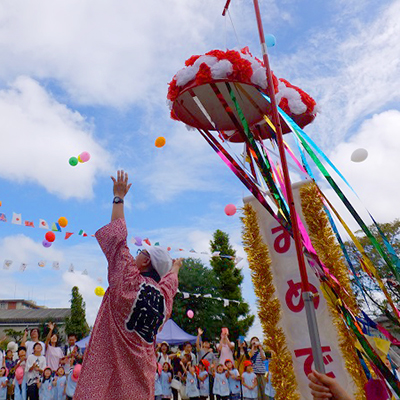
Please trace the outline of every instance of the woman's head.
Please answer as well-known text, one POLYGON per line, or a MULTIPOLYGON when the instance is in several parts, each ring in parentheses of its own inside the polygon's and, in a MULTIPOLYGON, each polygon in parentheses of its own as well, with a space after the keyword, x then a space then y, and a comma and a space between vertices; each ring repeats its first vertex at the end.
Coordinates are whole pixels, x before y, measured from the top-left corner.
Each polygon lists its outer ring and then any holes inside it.
POLYGON ((49 379, 51 377, 52 373, 52 371, 50 367, 47 367, 44 369, 43 376, 45 379, 49 379))
POLYGON ((208 350, 211 348, 211 344, 209 340, 205 339, 207 340, 203 340, 202 345, 203 349, 208 350))
POLYGON ((162 353, 165 354, 169 351, 169 346, 167 342, 162 342, 162 343, 160 348, 162 353))
POLYGON ((192 349, 192 344, 190 342, 186 342, 184 345, 184 351, 187 353, 191 353, 192 349))
POLYGON ((33 347, 33 351, 35 355, 40 355, 42 351, 42 346, 38 341, 33 347))
POLYGON ((0 369, 0 376, 2 377, 6 375, 6 369, 7 368, 3 367, 1 368, 0 369))
POLYGON ((57 370, 57 375, 60 377, 65 375, 65 371, 63 367, 60 366, 57 370))
POLYGON ((39 340, 39 329, 37 328, 32 328, 30 332, 30 336, 33 341, 35 341, 39 340))
POLYGON ((58 342, 58 338, 57 334, 53 334, 50 339, 50 344, 53 346, 57 346, 58 342))
POLYGON ((253 337, 250 342, 251 347, 255 347, 259 345, 260 343, 259 339, 257 338, 259 337, 253 337))

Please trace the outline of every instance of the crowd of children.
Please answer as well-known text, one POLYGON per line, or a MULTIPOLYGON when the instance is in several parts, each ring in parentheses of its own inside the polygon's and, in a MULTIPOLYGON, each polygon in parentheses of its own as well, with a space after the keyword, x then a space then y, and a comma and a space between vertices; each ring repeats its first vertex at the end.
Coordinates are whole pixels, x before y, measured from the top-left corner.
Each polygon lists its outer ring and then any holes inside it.
POLYGON ((157 371, 155 377, 155 400, 170 399, 178 400, 178 398, 196 400, 240 400, 255 399, 270 400, 274 398, 275 393, 271 383, 270 375, 265 365, 268 363, 267 357, 263 350, 257 338, 252 338, 250 342, 251 346, 248 350, 245 340, 239 341, 235 352, 235 345, 228 340, 228 331, 225 327, 221 334, 221 339, 214 354, 211 344, 208 340, 201 340, 202 330, 199 330, 196 346, 196 354, 192 353, 193 348, 190 343, 185 343, 181 351, 171 352, 167 342, 160 343, 156 351, 157 371))
POLYGON ((39 339, 39 329, 33 328, 30 332, 30 340, 27 340, 27 329, 19 346, 14 342, 9 342, 5 354, 1 352, 0 359, 2 366, 0 370, 0 400, 68 400, 73 398, 75 390, 79 377, 81 368, 82 354, 76 343, 76 335, 72 334, 68 336, 68 344, 62 348, 58 346, 58 338, 54 338, 53 331, 54 325, 49 323, 49 334, 44 344, 39 339))

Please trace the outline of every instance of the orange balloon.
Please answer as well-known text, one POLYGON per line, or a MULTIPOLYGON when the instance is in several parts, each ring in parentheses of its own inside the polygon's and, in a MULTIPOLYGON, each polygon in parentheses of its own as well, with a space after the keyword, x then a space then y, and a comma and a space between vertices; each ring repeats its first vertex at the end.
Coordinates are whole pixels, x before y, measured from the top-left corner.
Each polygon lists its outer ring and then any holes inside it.
POLYGON ((163 137, 158 137, 155 142, 155 146, 159 148, 163 147, 166 143, 166 139, 163 137))
POLYGON ((68 220, 64 217, 60 217, 58 220, 58 224, 61 225, 59 226, 65 228, 68 224, 68 220))

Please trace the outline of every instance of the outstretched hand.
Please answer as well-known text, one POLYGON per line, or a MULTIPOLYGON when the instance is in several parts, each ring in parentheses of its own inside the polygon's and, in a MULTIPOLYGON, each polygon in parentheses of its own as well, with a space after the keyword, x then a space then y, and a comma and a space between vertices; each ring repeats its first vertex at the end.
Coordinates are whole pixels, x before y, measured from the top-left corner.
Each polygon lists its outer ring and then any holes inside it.
POLYGON ((130 182, 128 185, 128 174, 126 173, 122 170, 118 170, 117 173, 117 179, 115 179, 112 175, 111 178, 114 184, 113 189, 113 191, 114 195, 123 199, 125 197, 129 190, 132 184, 130 182))
POLYGON ((174 259, 171 271, 176 273, 177 274, 178 274, 180 269, 182 266, 183 258, 178 258, 180 259, 174 259))
POLYGON ((348 395, 344 389, 340 386, 336 380, 331 378, 324 374, 319 373, 313 370, 313 372, 307 376, 310 381, 309 386, 314 400, 320 399, 343 400, 353 400, 353 398, 348 395))

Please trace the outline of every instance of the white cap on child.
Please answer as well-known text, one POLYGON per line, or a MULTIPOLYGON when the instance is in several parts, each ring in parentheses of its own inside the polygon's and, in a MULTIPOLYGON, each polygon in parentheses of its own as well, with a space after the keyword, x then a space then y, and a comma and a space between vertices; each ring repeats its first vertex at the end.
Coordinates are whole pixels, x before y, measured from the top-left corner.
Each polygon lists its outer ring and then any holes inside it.
POLYGON ((171 269, 172 267, 172 259, 167 249, 159 246, 147 246, 146 249, 150 255, 151 263, 153 267, 157 272, 162 279, 171 269))

